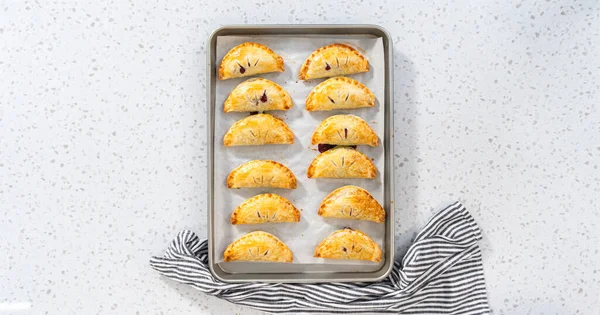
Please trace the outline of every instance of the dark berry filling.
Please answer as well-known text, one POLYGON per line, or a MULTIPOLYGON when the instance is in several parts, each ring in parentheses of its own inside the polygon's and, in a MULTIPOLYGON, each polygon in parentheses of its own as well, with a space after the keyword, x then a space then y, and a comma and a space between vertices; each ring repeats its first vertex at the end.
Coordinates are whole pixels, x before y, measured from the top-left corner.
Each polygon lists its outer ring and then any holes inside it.
MULTIPOLYGON (((327 144, 318 144, 318 150, 321 154, 322 153, 329 150, 334 148, 338 146, 337 145, 327 144)), ((344 147, 356 149, 357 147, 356 145, 353 145, 349 146, 344 146, 344 147)))
POLYGON ((331 69, 330 65, 326 62, 326 65, 325 70, 327 70, 327 71, 331 69))
POLYGON ((266 93, 266 89, 260 99, 261 102, 266 103, 268 100, 266 93))
POLYGON ((318 151, 322 153, 335 147, 335 145, 327 144, 318 144, 318 151))

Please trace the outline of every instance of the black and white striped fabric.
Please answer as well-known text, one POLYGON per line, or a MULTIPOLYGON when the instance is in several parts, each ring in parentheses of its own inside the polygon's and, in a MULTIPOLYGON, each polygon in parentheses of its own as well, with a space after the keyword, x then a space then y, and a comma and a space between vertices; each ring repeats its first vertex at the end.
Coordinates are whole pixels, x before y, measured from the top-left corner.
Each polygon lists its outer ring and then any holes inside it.
POLYGON ((223 283, 213 278, 208 267, 208 248, 206 240, 201 240, 191 231, 182 231, 171 244, 164 257, 151 257, 151 267, 168 278, 188 284, 207 294, 213 295, 233 303, 272 313, 367 313, 432 314, 486 314, 490 312, 488 304, 481 255, 478 242, 481 238, 481 232, 471 216, 460 202, 456 202, 435 215, 418 235, 401 263, 396 262, 392 272, 384 281, 373 283, 280 284, 254 283, 223 283))

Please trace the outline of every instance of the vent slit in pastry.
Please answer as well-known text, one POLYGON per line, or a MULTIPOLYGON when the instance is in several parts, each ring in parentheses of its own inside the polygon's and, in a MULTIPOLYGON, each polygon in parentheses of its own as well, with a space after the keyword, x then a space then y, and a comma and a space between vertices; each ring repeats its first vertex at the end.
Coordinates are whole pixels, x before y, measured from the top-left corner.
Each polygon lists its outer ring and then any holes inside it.
POLYGON ((357 260, 364 260, 376 262, 380 262, 382 257, 382 253, 378 244, 373 241, 370 237, 361 231, 348 228, 344 228, 344 229, 333 232, 320 243, 316 248, 314 253, 314 257, 332 259, 357 260))
POLYGON ((233 261, 252 261, 275 262, 293 262, 293 255, 290 249, 281 241, 273 235, 262 231, 254 231, 243 236, 227 246, 223 255, 226 262, 233 261))
POLYGON ((218 69, 218 78, 222 80, 272 72, 284 72, 284 62, 283 58, 275 53, 267 47, 258 43, 246 42, 231 49, 224 57, 218 69))
POLYGON ((386 214, 382 206, 371 196, 367 190, 356 186, 349 185, 338 188, 325 197, 321 203, 318 211, 318 215, 323 217, 358 220, 366 220, 381 223, 385 221, 386 214))
POLYGON ((294 222, 300 222, 300 212, 289 200, 276 194, 268 193, 258 195, 246 200, 235 209, 230 218, 231 224, 252 224, 271 223, 294 222))
POLYGON ((309 111, 320 111, 342 109, 353 109, 365 107, 373 107, 375 104, 375 98, 371 90, 359 82, 353 79, 345 77, 334 77, 322 82, 313 89, 309 94, 305 103, 305 108, 309 111))
POLYGON ((378 137, 368 123, 358 116, 350 115, 334 115, 324 120, 313 133, 311 143, 314 145, 320 144, 343 145, 363 145, 378 146, 378 137))
POLYGON ((333 44, 319 48, 316 50, 306 59, 301 68, 299 76, 300 80, 305 80, 351 74, 369 71, 369 64, 366 58, 354 48, 348 45, 342 44, 333 44), (345 59, 345 63, 340 63, 340 58, 345 59))
POLYGON ((224 104, 224 112, 258 112, 274 110, 289 110, 292 106, 292 100, 289 94, 279 85, 269 80, 261 78, 253 78, 245 81, 236 86, 229 95, 224 104))
POLYGON ((287 167, 280 163, 269 160, 252 160, 239 166, 230 172, 227 179, 227 184, 228 188, 249 188, 266 187, 290 189, 295 189, 297 184, 295 175, 287 167))
POLYGON ((345 147, 337 147, 322 153, 315 158, 309 167, 307 173, 308 178, 375 178, 377 173, 377 169, 371 160, 365 155, 357 150, 345 147))
POLYGON ((294 134, 283 121, 268 114, 257 114, 249 116, 238 121, 231 127, 225 135, 223 142, 225 146, 263 145, 270 144, 294 144, 294 134))

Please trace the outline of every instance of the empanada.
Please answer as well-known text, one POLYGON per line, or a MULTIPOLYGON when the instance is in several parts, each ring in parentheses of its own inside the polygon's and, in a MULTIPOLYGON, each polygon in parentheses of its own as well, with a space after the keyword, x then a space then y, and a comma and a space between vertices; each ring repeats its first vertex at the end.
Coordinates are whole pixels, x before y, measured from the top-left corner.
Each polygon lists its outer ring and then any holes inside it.
POLYGON ((255 196, 245 201, 235 209, 230 218, 231 224, 251 224, 270 223, 293 222, 300 222, 300 213, 294 205, 290 201, 285 198, 275 194, 269 193, 255 196))
POLYGON ((229 188, 243 188, 266 187, 291 189, 295 189, 297 184, 295 175, 287 167, 280 163, 269 160, 252 160, 239 166, 230 172, 227 179, 227 184, 229 188))
POLYGON ((366 260, 376 262, 380 262, 382 257, 382 252, 378 244, 373 241, 369 236, 358 230, 354 230, 349 228, 344 228, 344 229, 333 232, 320 243, 316 248, 313 257, 333 259, 358 260, 366 260))
POLYGON ((369 63, 365 57, 352 47, 344 44, 333 44, 319 48, 314 51, 305 61, 301 68, 299 78, 301 80, 307 80, 311 79, 364 72, 369 71, 369 63))
POLYGON ((364 154, 354 149, 343 147, 337 147, 322 153, 315 158, 309 167, 307 173, 308 178, 375 178, 377 173, 377 169, 371 160, 364 154))
POLYGON ((259 112, 273 110, 288 110, 293 106, 291 97, 281 86, 269 80, 261 78, 251 78, 241 83, 232 90, 224 104, 224 112, 259 112))
POLYGON ((273 235, 262 231, 254 231, 245 235, 228 245, 224 253, 224 259, 226 262, 233 261, 252 261, 275 262, 293 262, 293 255, 290 249, 281 241, 273 235))
POLYGON ((257 114, 249 116, 238 121, 231 127, 225 135, 223 141, 225 146, 263 145, 268 144, 292 144, 294 141, 294 134, 283 121, 268 114, 257 114))
POLYGON ((370 195, 368 191, 360 187, 350 185, 338 188, 329 194, 321 203, 318 211, 318 215, 323 217, 359 220, 366 220, 381 223, 385 221, 386 213, 380 204, 370 195))
POLYGON ((258 43, 246 42, 231 49, 223 58, 218 70, 218 79, 223 80, 233 78, 244 77, 253 75, 272 72, 284 72, 284 62, 283 58, 275 53, 267 47, 258 43))
POLYGON ((321 144, 348 145, 363 145, 378 146, 378 137, 371 127, 360 117, 352 115, 334 115, 324 120, 315 131, 312 136, 312 145, 321 144))
POLYGON ((375 97, 371 90, 359 82, 353 79, 345 77, 335 77, 324 81, 316 86, 309 94, 306 99, 305 106, 306 110, 311 111, 320 111, 342 109, 353 109, 367 107, 373 107, 375 104, 375 97))

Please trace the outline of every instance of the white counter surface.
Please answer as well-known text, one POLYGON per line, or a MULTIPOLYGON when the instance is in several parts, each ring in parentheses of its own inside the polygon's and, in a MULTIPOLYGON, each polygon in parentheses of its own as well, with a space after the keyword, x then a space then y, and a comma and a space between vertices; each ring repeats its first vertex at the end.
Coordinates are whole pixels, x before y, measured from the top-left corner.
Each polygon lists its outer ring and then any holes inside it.
POLYGON ((490 302, 495 314, 597 314, 600 296, 600 4, 595 1, 471 2, 458 3, 407 1, 277 1, 92 1, 88 2, 6 1, 0 7, 0 240, 0 314, 261 314, 202 294, 186 286, 162 278, 147 265, 150 255, 161 254, 178 231, 185 228, 206 235, 206 39, 212 30, 224 24, 257 23, 370 23, 385 26, 394 40, 395 143, 397 247, 401 253, 436 208, 449 201, 462 200, 483 229, 482 249, 490 302))

